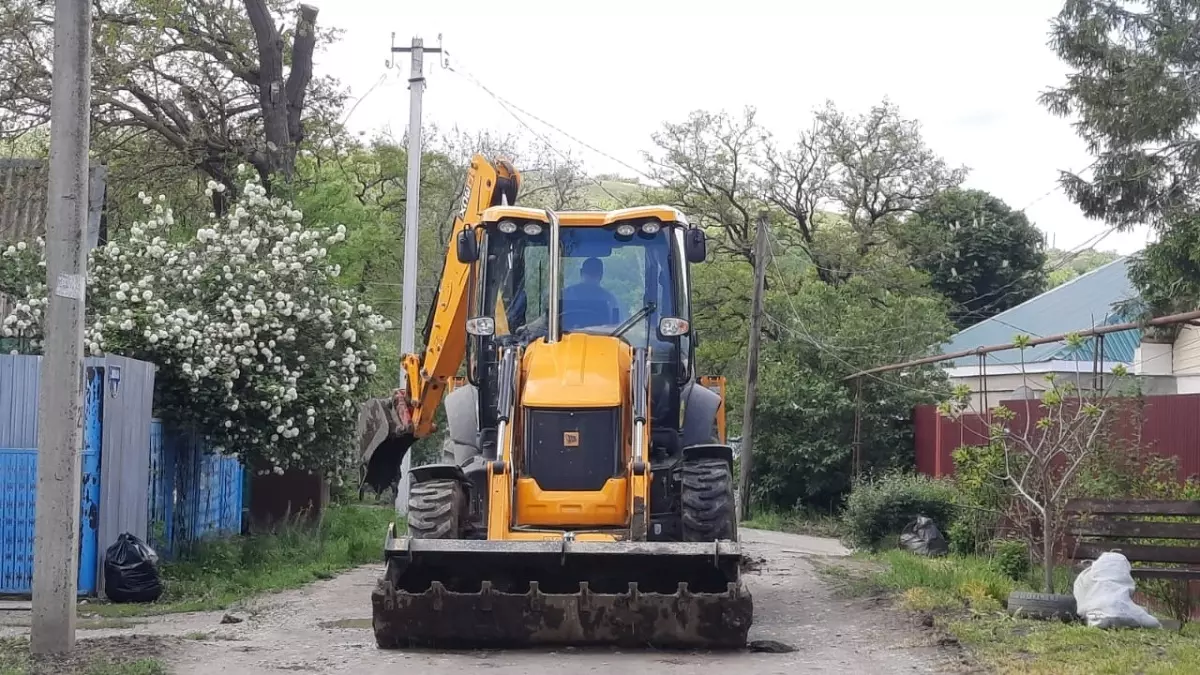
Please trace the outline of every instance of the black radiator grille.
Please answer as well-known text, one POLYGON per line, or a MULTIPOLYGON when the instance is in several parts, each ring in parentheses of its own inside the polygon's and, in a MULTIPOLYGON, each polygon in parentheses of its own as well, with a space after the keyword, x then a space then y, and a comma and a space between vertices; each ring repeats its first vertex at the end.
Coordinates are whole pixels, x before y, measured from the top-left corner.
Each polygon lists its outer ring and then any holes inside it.
POLYGON ((622 473, 619 408, 577 410, 534 409, 527 412, 525 440, 526 450, 524 475, 532 477, 543 490, 556 491, 595 491, 601 489, 607 480, 622 473))

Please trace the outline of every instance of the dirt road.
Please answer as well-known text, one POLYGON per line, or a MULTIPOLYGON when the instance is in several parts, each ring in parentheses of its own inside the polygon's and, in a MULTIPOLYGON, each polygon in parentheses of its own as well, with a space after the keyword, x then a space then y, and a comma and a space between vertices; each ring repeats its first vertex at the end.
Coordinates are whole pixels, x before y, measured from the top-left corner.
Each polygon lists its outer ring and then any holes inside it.
POLYGON ((954 663, 900 617, 885 609, 835 597, 813 569, 812 557, 845 555, 844 549, 832 540, 760 531, 742 530, 748 554, 764 560, 747 580, 755 600, 755 620, 751 640, 774 640, 795 648, 789 653, 668 653, 652 651, 566 650, 466 652, 386 651, 376 649, 370 627, 369 597, 381 567, 364 567, 302 589, 257 599, 242 623, 222 624, 223 612, 156 617, 133 627, 81 631, 80 637, 135 634, 179 637, 164 657, 178 675, 241 675, 307 672, 393 675, 400 672, 440 675, 478 669, 491 675, 550 675, 568 667, 573 674, 628 672, 647 674, 723 673, 727 675, 821 673, 862 673, 866 674, 952 672, 954 663))

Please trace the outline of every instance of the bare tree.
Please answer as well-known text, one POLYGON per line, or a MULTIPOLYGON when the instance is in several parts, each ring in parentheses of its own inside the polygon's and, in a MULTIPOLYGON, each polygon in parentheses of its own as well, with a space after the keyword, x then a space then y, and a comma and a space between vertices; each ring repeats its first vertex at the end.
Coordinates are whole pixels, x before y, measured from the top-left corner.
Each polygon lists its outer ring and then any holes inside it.
POLYGON ((316 42, 315 23, 318 11, 315 6, 304 4, 300 5, 292 42, 290 71, 285 83, 283 76, 284 54, 284 40, 265 0, 243 0, 256 37, 258 53, 258 96, 265 137, 262 144, 255 144, 249 158, 262 176, 265 185, 276 172, 289 181, 294 173, 295 159, 299 144, 305 137, 301 118, 306 94, 312 78, 312 60, 316 42))
MULTIPOLYGON (((1076 382, 1064 381, 1053 375, 1046 376, 1040 402, 1011 402, 990 409, 989 440, 1001 455, 998 465, 991 473, 992 478, 1009 487, 1016 497, 1014 512, 1017 529, 1034 551, 1040 546, 1043 565, 1043 593, 1054 593, 1055 550, 1066 531, 1066 501, 1075 494, 1081 470, 1102 451, 1109 426, 1119 414, 1114 393, 1126 373, 1119 366, 1100 389, 1082 390, 1076 382)), ((970 407, 970 388, 960 385, 950 400, 942 404, 941 413, 948 416, 957 416, 970 407)), ((1068 336, 1067 344, 1078 347, 1084 342, 1078 335, 1068 336)), ((1021 350, 1027 348, 1028 336, 1018 336, 1015 342, 1021 350)), ((1031 383, 1022 360, 1022 372, 1027 386, 1037 386, 1031 383)))
POLYGON ((756 121, 756 110, 748 107, 738 119, 726 113, 693 112, 685 123, 669 123, 652 137, 660 152, 657 156, 648 154, 652 177, 664 186, 668 198, 704 226, 717 226, 723 235, 716 245, 719 249, 743 258, 753 264, 754 217, 764 200, 756 187, 761 185, 756 173, 760 161, 763 133, 756 121))
MULTIPOLYGON (((333 78, 312 79, 312 57, 317 46, 334 38, 335 32, 315 29, 316 9, 287 0, 247 0, 241 5, 190 0, 166 4, 158 0, 93 0, 93 150, 106 160, 130 150, 154 172, 178 166, 200 171, 229 188, 225 193, 214 193, 214 206, 218 212, 235 189, 236 164, 249 161, 266 182, 279 175, 290 178, 299 144, 305 137, 305 122, 333 120, 345 97, 333 78), (283 78, 284 53, 290 43, 288 79, 283 78), (284 31, 277 28, 295 14, 295 28, 284 31)), ((0 114, 0 135, 17 135, 49 123, 52 4, 33 0, 8 0, 0 10, 0 114)))
POLYGON ((899 216, 914 212, 940 191, 960 185, 966 176, 966 167, 952 168, 923 141, 918 121, 903 119, 895 105, 886 100, 861 116, 850 116, 840 111, 830 102, 816 115, 825 150, 836 168, 829 184, 828 197, 856 234, 858 255, 866 255, 869 250, 885 242, 891 234, 887 229, 896 223, 899 216))
POLYGON ((753 213, 764 204, 775 212, 772 227, 786 244, 801 246, 825 283, 839 283, 854 275, 859 261, 895 238, 891 228, 942 190, 962 183, 967 169, 951 167, 926 145, 917 122, 903 118, 895 106, 885 101, 861 116, 848 115, 829 103, 815 113, 813 123, 789 145, 781 143, 758 125, 754 109, 748 108, 739 119, 725 113, 693 112, 685 123, 667 125, 653 138, 659 153, 649 156, 657 180, 666 186, 666 195, 679 207, 722 230, 721 249, 752 262, 753 213))

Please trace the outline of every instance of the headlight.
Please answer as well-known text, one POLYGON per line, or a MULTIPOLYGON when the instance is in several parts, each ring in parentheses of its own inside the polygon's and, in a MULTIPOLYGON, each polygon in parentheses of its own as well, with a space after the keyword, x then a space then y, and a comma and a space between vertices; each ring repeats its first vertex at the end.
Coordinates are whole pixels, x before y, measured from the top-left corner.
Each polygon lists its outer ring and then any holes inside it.
POLYGON ((632 236, 635 233, 636 229, 633 225, 625 223, 627 224, 622 224, 617 227, 616 231, 619 236, 626 237, 632 236))
POLYGON ((542 231, 542 225, 535 222, 525 223, 523 229, 524 233, 529 236, 538 236, 542 231))
POLYGON ((467 320, 467 332, 472 335, 477 336, 490 336, 494 334, 495 330, 495 320, 491 317, 476 317, 467 320))
POLYGON ((641 230, 646 234, 655 234, 661 229, 661 225, 656 221, 650 221, 643 224, 641 230))
POLYGON ((675 317, 663 317, 659 323, 659 331, 663 337, 676 337, 687 334, 690 326, 688 321, 684 319, 675 317))
POLYGON ((503 233, 510 234, 516 232, 518 228, 516 223, 509 220, 505 220, 498 223, 498 229, 503 233))

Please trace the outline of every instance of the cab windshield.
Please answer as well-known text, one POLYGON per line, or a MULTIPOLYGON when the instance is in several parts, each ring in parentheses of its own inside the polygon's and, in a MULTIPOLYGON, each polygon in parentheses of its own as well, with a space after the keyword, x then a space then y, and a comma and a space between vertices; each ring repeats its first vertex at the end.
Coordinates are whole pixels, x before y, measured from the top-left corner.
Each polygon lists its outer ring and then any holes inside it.
MULTIPOLYGON (((676 341, 660 339, 657 328, 660 317, 675 316, 676 302, 668 232, 665 228, 651 234, 639 230, 631 236, 619 236, 613 227, 560 227, 561 253, 560 275, 561 303, 560 321, 563 333, 580 332, 606 335, 620 332, 620 337, 635 347, 651 347, 652 361, 661 363, 675 360, 676 341)), ((483 311, 496 319, 496 336, 516 335, 527 341, 546 335, 549 282, 548 227, 539 234, 488 232, 484 271, 483 311)))

